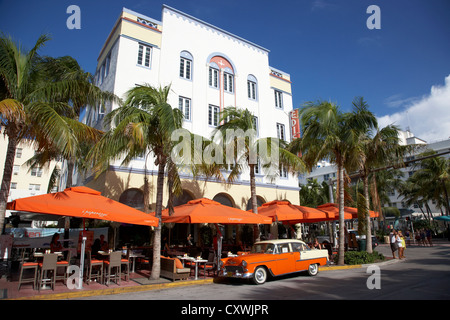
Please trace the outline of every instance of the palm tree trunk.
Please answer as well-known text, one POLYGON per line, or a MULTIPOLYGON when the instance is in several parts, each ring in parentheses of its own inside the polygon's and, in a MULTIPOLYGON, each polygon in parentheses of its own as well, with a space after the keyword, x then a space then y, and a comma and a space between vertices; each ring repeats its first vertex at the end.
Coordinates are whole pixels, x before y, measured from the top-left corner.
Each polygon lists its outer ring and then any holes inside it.
POLYGON ((450 215, 450 206, 449 197, 445 182, 443 179, 442 182, 444 193, 445 204, 446 210, 446 214, 449 215, 450 215))
POLYGON ((156 226, 154 231, 153 250, 153 262, 150 280, 156 280, 160 278, 160 264, 161 242, 161 232, 162 228, 161 224, 162 222, 161 218, 162 212, 163 192, 164 184, 165 161, 159 161, 158 170, 157 183, 156 206, 155 213, 155 217, 159 219, 159 223, 157 227, 156 226))
POLYGON ((6 156, 5 160, 3 176, 2 181, 0 192, 0 234, 4 233, 5 218, 6 208, 8 200, 10 189, 10 185, 11 183, 14 164, 14 160, 16 151, 16 147, 18 142, 17 139, 17 135, 15 134, 8 133, 8 143, 6 156))
POLYGON ((344 230, 345 226, 344 217, 344 181, 343 172, 344 168, 343 167, 342 162, 339 158, 338 165, 338 169, 339 191, 339 252, 338 265, 344 265, 345 245, 345 234, 344 230))
POLYGON ((367 210, 366 213, 367 226, 366 229, 366 250, 368 253, 372 253, 372 241, 371 226, 371 222, 369 210, 370 206, 369 191, 369 179, 367 174, 365 174, 363 178, 363 184, 365 201, 365 205, 367 210))
MULTIPOLYGON (((249 164, 250 170, 250 184, 251 194, 252 212, 256 214, 259 212, 257 210, 258 204, 257 204, 256 187, 255 173, 254 171, 255 165, 253 164, 249 164)), ((255 242, 260 240, 260 238, 259 225, 255 224, 254 227, 254 237, 253 237, 255 242)))

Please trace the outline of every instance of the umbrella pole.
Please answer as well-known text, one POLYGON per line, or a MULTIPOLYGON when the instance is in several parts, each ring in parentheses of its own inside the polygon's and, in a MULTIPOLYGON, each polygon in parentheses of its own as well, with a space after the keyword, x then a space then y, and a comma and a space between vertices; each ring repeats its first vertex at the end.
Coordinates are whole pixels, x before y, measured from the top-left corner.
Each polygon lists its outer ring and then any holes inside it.
POLYGON ((85 218, 83 218, 83 224, 82 241, 80 257, 80 265, 79 280, 78 289, 82 289, 83 285, 82 286, 83 278, 84 264, 85 250, 86 242, 87 238, 84 233, 85 229, 85 218))
POLYGON ((217 223, 215 224, 217 231, 219 237, 217 237, 217 245, 218 249, 217 256, 217 269, 218 275, 220 271, 220 267, 219 262, 221 258, 222 246, 222 241, 223 237, 221 232, 220 229, 219 225, 217 223))
POLYGON ((83 233, 82 238, 82 242, 80 260, 80 267, 79 278, 79 282, 78 289, 82 289, 83 285, 82 286, 83 279, 84 263, 85 251, 85 247, 87 238, 83 233))

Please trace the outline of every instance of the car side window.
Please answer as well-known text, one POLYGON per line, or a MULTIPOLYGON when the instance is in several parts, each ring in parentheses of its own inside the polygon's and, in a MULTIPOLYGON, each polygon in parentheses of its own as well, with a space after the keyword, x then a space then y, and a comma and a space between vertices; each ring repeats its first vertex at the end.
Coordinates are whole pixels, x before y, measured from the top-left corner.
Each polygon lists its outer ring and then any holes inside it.
POLYGON ((284 244, 279 244, 277 245, 278 249, 278 253, 288 253, 290 252, 290 248, 288 243, 282 243, 284 244))
POLYGON ((301 243, 297 243, 293 242, 295 243, 291 243, 293 253, 294 252, 298 252, 302 251, 302 245, 301 243))

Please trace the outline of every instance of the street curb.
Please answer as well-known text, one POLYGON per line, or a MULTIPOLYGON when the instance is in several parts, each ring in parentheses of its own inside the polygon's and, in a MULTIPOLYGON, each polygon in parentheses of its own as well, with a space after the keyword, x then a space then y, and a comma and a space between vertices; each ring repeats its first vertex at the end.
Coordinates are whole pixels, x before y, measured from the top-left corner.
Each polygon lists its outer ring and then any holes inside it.
POLYGON ((214 279, 207 279, 205 280, 201 280, 183 281, 167 283, 152 284, 137 286, 124 287, 110 288, 98 290, 94 290, 78 291, 63 293, 51 294, 39 295, 27 297, 22 297, 11 299, 4 299, 7 300, 62 300, 67 299, 88 297, 92 296, 107 295, 136 292, 147 291, 170 288, 187 286, 194 285, 212 284, 214 279))

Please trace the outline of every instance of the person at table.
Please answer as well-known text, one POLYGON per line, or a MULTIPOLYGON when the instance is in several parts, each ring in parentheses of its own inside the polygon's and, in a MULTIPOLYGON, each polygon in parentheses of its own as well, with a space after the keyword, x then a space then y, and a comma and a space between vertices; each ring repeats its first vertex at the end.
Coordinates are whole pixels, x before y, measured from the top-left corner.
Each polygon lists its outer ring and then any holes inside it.
POLYGON ((161 242, 161 249, 162 253, 160 253, 164 256, 168 256, 167 255, 169 251, 169 248, 167 238, 168 237, 164 236, 161 242))
POLYGON ((98 259, 98 251, 102 250, 101 249, 100 239, 98 238, 94 240, 94 242, 91 247, 91 256, 93 257, 97 257, 98 259))
POLYGON ((100 235, 100 240, 99 238, 100 243, 100 247, 102 251, 107 251, 109 248, 108 242, 106 240, 105 242, 105 237, 104 235, 100 235))
POLYGON ((187 246, 192 246, 193 245, 192 241, 192 237, 190 233, 187 238, 187 246))
POLYGON ((55 233, 52 238, 50 245, 50 249, 52 253, 57 252, 61 252, 63 248, 59 240, 59 234, 57 233, 55 233))

